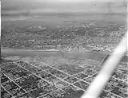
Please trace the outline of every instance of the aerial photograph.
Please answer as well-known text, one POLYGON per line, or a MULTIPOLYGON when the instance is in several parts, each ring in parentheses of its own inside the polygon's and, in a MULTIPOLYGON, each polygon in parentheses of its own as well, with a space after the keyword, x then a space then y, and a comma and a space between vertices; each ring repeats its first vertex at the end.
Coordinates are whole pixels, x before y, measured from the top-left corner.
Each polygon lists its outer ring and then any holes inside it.
POLYGON ((0 64, 1 76, 1 98, 128 98, 128 51, 124 49, 122 44, 120 44, 126 33, 128 28, 127 23, 127 0, 1 0, 1 37, 0 41, 1 47, 1 60, 0 64), (117 48, 120 48, 121 52, 116 52, 117 48), (84 95, 88 95, 91 97, 84 97, 84 95), (103 78, 98 78, 103 75, 103 78), (91 88, 95 85, 94 89, 91 88), (107 69, 104 72, 103 69, 107 69), (97 90, 97 85, 99 87, 97 90))

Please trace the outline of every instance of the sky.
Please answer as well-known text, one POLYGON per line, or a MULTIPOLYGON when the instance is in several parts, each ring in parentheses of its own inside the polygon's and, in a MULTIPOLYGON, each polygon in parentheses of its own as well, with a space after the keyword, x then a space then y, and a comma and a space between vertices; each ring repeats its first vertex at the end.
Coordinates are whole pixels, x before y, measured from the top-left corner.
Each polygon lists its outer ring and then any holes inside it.
POLYGON ((39 12, 59 12, 57 13, 62 12, 60 13, 65 12, 88 12, 92 13, 97 12, 115 12, 120 13, 125 11, 123 3, 124 0, 3 0, 2 3, 2 13, 11 12, 17 12, 19 13, 25 11, 30 11, 34 13, 39 12))
POLYGON ((124 0, 35 0, 38 2, 45 2, 43 1, 50 2, 63 2, 72 3, 85 2, 120 2, 124 0))

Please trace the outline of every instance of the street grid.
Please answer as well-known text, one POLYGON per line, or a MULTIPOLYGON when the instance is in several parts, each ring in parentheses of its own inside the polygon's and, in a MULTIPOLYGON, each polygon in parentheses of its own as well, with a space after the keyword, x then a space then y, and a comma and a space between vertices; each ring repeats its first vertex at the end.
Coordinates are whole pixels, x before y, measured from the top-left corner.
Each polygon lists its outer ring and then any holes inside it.
MULTIPOLYGON (((76 71, 72 71, 72 69, 66 69, 68 65, 63 66, 59 65, 59 67, 55 65, 49 65, 43 62, 40 63, 35 61, 27 62, 29 61, 23 61, 23 59, 13 60, 11 60, 3 59, 1 65, 0 63, 1 73, 2 71, 1 78, 1 98, 69 98, 65 96, 67 96, 79 92, 86 92, 87 89, 92 81, 96 76, 100 70, 100 66, 88 65, 84 68, 81 69, 76 67, 76 71)), ((127 66, 123 63, 121 68, 120 66, 122 65, 120 63, 119 68, 116 69, 108 83, 106 85, 102 93, 99 98, 126 98, 128 97, 127 90, 128 87, 127 78, 128 69, 123 66, 127 66)))

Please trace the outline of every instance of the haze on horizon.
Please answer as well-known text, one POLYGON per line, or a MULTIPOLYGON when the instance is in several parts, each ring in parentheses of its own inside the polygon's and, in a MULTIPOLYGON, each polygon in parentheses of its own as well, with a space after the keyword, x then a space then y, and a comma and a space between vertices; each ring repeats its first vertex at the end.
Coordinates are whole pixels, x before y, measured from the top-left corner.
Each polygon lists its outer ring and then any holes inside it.
POLYGON ((39 13, 50 12, 48 13, 54 12, 61 13, 70 12, 74 12, 78 13, 76 12, 93 13, 122 13, 126 12, 125 1, 127 0, 6 0, 2 1, 2 14, 7 13, 20 13, 24 12, 39 13))

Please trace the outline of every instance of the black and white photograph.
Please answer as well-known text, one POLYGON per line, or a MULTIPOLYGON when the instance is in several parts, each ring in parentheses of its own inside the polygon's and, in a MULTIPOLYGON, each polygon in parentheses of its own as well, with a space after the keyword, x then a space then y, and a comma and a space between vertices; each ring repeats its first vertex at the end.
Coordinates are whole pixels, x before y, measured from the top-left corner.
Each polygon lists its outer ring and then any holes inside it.
POLYGON ((0 45, 1 49, 0 54, 1 54, 0 59, 1 85, 1 98, 128 98, 128 30, 128 6, 127 8, 128 0, 0 0, 0 9, 1 14, 0 19, 0 30, 1 28, 0 37, 0 45))

